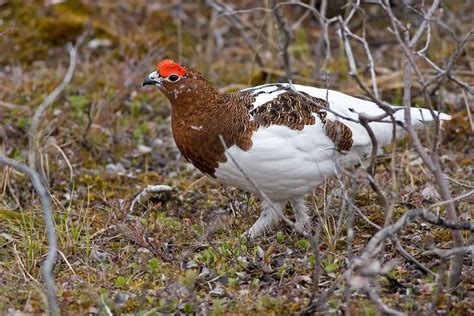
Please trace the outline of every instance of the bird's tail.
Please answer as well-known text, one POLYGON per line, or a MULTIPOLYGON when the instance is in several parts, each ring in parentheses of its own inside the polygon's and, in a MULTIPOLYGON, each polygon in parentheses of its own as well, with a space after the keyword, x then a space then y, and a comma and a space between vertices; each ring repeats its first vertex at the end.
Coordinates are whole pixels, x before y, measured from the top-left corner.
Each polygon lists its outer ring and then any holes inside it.
MULTIPOLYGON (((422 108, 411 108, 410 115, 411 113, 411 121, 416 130, 417 129, 433 124, 436 120, 436 117, 441 121, 451 120, 451 116, 447 114, 440 112, 422 108)), ((395 118, 400 125, 405 124, 405 110, 401 107, 396 107, 396 109, 402 109, 395 112, 395 118)))
MULTIPOLYGON (((417 108, 411 108, 411 121, 415 129, 419 129, 433 125, 437 116, 440 121, 446 121, 451 119, 451 116, 447 114, 435 111, 430 111, 429 109, 417 108)), ((372 127, 380 146, 386 145, 392 142, 392 128, 386 123, 375 123, 368 124, 372 127)), ((405 123, 405 109, 402 107, 393 107, 396 111, 394 114, 395 119, 398 126, 397 131, 397 138, 403 137, 406 133, 406 129, 404 129, 405 123)), ((391 123, 391 118, 387 116, 384 120, 391 123)))

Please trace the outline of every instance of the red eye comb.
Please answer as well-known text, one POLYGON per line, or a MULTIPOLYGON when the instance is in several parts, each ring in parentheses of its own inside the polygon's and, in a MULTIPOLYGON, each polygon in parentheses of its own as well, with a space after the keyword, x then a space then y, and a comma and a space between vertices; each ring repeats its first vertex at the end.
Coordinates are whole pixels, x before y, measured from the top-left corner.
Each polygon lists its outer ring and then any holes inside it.
POLYGON ((170 59, 166 59, 159 62, 156 66, 156 68, 159 73, 161 77, 167 77, 172 74, 176 74, 180 76, 185 76, 186 72, 184 67, 174 62, 174 61, 170 59))

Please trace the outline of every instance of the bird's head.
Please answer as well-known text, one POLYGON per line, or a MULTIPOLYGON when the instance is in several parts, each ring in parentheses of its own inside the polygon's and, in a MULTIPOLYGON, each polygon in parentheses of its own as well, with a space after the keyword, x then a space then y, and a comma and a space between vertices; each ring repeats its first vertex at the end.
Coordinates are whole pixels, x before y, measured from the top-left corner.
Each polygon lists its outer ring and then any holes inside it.
POLYGON ((172 103, 180 103, 183 101, 190 101, 195 100, 198 95, 201 96, 206 92, 214 92, 214 90, 208 81, 199 72, 192 68, 183 66, 169 59, 165 59, 158 63, 156 67, 156 71, 151 72, 145 79, 142 86, 151 85, 155 85, 163 92, 172 103))

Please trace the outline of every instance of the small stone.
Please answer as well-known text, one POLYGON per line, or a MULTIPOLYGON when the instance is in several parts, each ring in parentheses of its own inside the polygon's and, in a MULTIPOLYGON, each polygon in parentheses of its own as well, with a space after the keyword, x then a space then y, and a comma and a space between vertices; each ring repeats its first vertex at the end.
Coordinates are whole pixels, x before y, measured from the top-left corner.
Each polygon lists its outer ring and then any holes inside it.
POLYGON ((71 194, 67 192, 68 193, 64 193, 63 196, 63 197, 66 201, 70 201, 71 199, 71 194))
POLYGON ((125 304, 128 300, 130 297, 131 296, 127 293, 121 292, 122 293, 117 293, 114 298, 114 303, 119 306, 125 304))
POLYGON ((198 276, 200 278, 204 278, 208 277, 211 273, 211 272, 207 267, 203 267, 203 269, 202 270, 198 276))
POLYGON ((152 146, 155 147, 161 147, 164 143, 164 141, 160 138, 155 138, 152 142, 152 146))
POLYGON ((90 306, 88 310, 88 314, 91 315, 98 315, 100 310, 99 309, 98 307, 94 306, 90 306))
POLYGON ((137 252, 142 253, 150 253, 150 249, 149 251, 147 248, 141 247, 137 249, 137 252))
POLYGON ((212 296, 214 296, 220 297, 224 296, 225 292, 223 288, 219 287, 217 287, 215 288, 208 293, 212 296))
POLYGON ((423 198, 427 200, 440 199, 440 196, 438 192, 435 187, 431 184, 429 184, 422 190, 421 194, 423 198))
POLYGON ((112 46, 112 44, 111 40, 107 39, 91 39, 93 40, 89 41, 88 45, 87 45, 89 49, 95 50, 99 48, 108 48, 112 46))
POLYGON ((117 174, 115 175, 125 174, 126 172, 126 171, 123 165, 120 162, 116 164, 110 163, 106 165, 106 172, 110 174, 117 174))
POLYGON ((417 166, 423 164, 423 162, 422 158, 418 158, 414 160, 413 160, 408 163, 410 167, 411 166, 417 166))
POLYGON ((188 269, 197 268, 198 266, 198 264, 194 261, 192 260, 186 263, 186 269, 188 269))
POLYGON ((244 263, 248 263, 248 259, 244 256, 238 256, 237 259, 238 261, 244 263))
POLYGON ((143 155, 148 154, 152 152, 152 148, 148 146, 144 145, 138 145, 137 148, 140 154, 143 155))
POLYGON ((91 257, 96 260, 102 263, 106 261, 108 256, 107 252, 102 252, 95 249, 93 249, 91 253, 91 257))

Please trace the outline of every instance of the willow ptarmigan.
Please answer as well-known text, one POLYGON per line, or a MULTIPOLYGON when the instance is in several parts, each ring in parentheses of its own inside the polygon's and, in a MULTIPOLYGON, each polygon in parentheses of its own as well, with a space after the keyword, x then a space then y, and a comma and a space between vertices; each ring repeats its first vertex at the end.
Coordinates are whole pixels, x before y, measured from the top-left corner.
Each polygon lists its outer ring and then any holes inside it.
MULTIPOLYGON (((223 184, 237 187, 255 194, 262 199, 262 212, 259 218, 247 232, 250 237, 257 236, 277 222, 281 216, 274 211, 282 212, 289 201, 295 211, 296 225, 301 227, 310 221, 304 201, 305 196, 329 176, 336 175, 336 160, 343 166, 355 165, 371 153, 372 143, 366 129, 358 122, 359 112, 375 116, 385 113, 375 103, 363 100, 335 91, 300 85, 282 83, 262 85, 228 94, 222 94, 195 69, 175 63, 171 60, 163 60, 157 65, 157 69, 147 76, 142 85, 156 85, 170 101, 172 112, 172 131, 177 146, 186 159, 205 174, 223 184)), ((393 126, 389 117, 386 122, 373 122, 369 124, 380 146, 388 144, 392 141, 393 126)), ((434 120, 429 110, 413 108, 411 114, 413 124, 417 129, 434 120)), ((394 107, 398 127, 397 135, 403 135, 404 109, 394 107)), ((438 118, 449 121, 450 116, 441 113, 438 118)))

